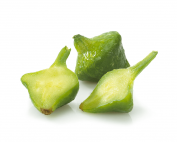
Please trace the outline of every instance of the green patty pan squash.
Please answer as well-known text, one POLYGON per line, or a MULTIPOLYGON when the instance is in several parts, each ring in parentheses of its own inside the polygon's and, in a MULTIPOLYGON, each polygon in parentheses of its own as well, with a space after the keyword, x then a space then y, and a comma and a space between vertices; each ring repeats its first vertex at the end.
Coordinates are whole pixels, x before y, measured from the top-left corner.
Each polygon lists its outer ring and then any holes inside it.
POLYGON ((107 73, 102 77, 93 91, 89 97, 80 105, 80 109, 86 112, 98 113, 101 112, 129 112, 132 110, 133 106, 133 83, 138 74, 156 57, 157 53, 156 51, 153 51, 145 58, 141 61, 135 65, 126 69, 115 69, 107 73))
POLYGON ((71 49, 69 49, 65 46, 59 53, 57 58, 50 68, 46 69, 36 72, 32 73, 28 73, 24 75, 21 77, 21 81, 23 84, 28 90, 32 102, 37 109, 41 112, 46 115, 50 114, 58 108, 74 100, 79 88, 79 82, 77 77, 75 73, 68 69, 66 65, 66 59, 68 58, 71 49))
POLYGON ((118 32, 114 31, 104 33, 98 36, 92 38, 88 38, 78 34, 73 37, 74 39, 74 45, 78 53, 77 61, 76 65, 75 72, 77 75, 79 80, 88 81, 92 81, 96 82, 99 81, 102 76, 109 71, 114 70, 112 69, 126 68, 130 66, 128 61, 127 61, 121 40, 121 36, 118 32))

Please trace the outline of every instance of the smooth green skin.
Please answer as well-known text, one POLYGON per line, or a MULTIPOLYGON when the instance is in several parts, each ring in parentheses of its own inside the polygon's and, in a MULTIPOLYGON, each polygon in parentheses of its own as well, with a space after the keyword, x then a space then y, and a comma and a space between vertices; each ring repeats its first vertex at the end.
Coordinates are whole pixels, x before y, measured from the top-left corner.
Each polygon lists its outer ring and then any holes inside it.
POLYGON ((138 74, 155 58, 158 52, 157 51, 153 51, 141 61, 135 65, 126 69, 116 69, 107 73, 101 78, 96 87, 88 98, 80 105, 80 109, 86 112, 96 113, 105 112, 130 112, 133 108, 133 83, 138 74), (104 95, 109 98, 114 96, 119 97, 120 95, 121 92, 126 92, 122 95, 125 96, 120 99, 114 99, 115 97, 113 99, 107 100, 102 101, 104 96, 98 96, 100 95, 96 93, 98 89, 102 89, 104 88, 100 88, 103 83, 111 84, 113 82, 107 82, 104 80, 110 79, 108 78, 113 78, 113 80, 121 78, 120 80, 127 80, 125 84, 117 83, 119 84, 115 85, 113 89, 119 89, 120 91, 120 93, 118 94, 113 94, 105 93, 104 95))
POLYGON ((76 65, 75 72, 79 79, 80 80, 87 81, 91 81, 95 82, 99 81, 102 76, 109 71, 114 70, 112 69, 126 68, 130 66, 129 63, 126 58, 122 44, 121 39, 122 41, 121 36, 118 32, 114 31, 104 33, 98 36, 91 38, 87 38, 79 34, 74 36, 74 45, 78 53, 77 61, 76 65))
MULTIPOLYGON (((37 72, 31 73, 26 74, 21 77, 21 81, 23 85, 27 88, 32 102, 37 109, 41 112, 47 115, 51 114, 54 111, 58 108, 70 102, 75 99, 77 93, 79 89, 79 82, 77 77, 74 72, 73 72, 67 68, 66 63, 66 61, 70 53, 71 49, 69 49, 65 46, 59 53, 57 58, 50 68, 43 70, 37 72), (36 95, 44 95, 42 91, 38 93, 33 93, 35 92, 31 89, 35 87, 35 85, 33 85, 38 83, 35 83, 36 82, 40 80, 44 80, 47 79, 49 84, 50 83, 52 82, 55 86, 58 81, 61 83, 58 89, 57 90, 55 89, 52 91, 57 91, 61 88, 64 87, 62 83, 61 82, 63 81, 59 78, 57 82, 55 79, 55 83, 53 80, 57 77, 58 73, 59 73, 61 77, 64 76, 72 76, 72 79, 74 79, 76 83, 73 86, 73 87, 68 90, 61 91, 62 93, 58 92, 56 100, 50 100, 53 98, 49 96, 46 97, 47 101, 39 100, 35 99, 36 97, 36 95), (48 108, 44 108, 42 104, 45 103, 44 106, 47 103, 51 104, 49 103, 53 102, 48 108), (49 77, 44 73, 47 71, 50 73, 49 77), (62 70, 63 72, 62 71, 63 74, 61 76, 60 72, 62 70), (32 78, 32 81, 30 79, 32 78), (33 81, 34 83, 33 84, 32 82, 33 81)), ((45 88, 41 88, 45 86, 39 86, 38 90, 39 89, 43 90, 45 88)), ((52 95, 57 93, 55 92, 50 92, 52 93, 47 95, 52 95)), ((49 86, 48 89, 52 89, 53 86, 49 86)), ((69 87, 71 85, 69 81, 68 84, 69 87)), ((63 78, 62 78, 63 80, 65 79, 63 78)))

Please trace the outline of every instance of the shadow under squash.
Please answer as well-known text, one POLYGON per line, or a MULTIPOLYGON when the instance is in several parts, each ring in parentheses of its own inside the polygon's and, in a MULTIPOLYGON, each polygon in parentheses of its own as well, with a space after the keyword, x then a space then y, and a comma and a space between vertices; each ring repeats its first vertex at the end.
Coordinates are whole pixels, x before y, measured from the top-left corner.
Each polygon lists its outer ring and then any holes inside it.
MULTIPOLYGON (((107 123, 122 123, 127 124, 132 123, 132 120, 130 115, 128 114, 130 113, 126 113, 112 112, 109 112, 105 113, 87 113, 90 117, 94 117, 95 118, 100 120, 98 121, 103 121, 107 123)), ((86 113, 85 111, 84 113, 86 113)))
POLYGON ((51 119, 56 119, 65 117, 69 115, 73 115, 74 112, 73 111, 69 105, 65 105, 57 109, 49 115, 42 114, 42 113, 38 111, 35 107, 31 107, 29 110, 29 112, 30 116, 31 116, 42 119, 44 118, 51 119))

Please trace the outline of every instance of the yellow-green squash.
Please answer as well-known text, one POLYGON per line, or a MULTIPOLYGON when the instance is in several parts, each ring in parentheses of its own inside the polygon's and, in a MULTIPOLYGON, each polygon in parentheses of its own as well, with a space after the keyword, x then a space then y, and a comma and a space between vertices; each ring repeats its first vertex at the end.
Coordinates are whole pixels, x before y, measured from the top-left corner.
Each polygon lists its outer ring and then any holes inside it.
POLYGON ((65 46, 59 53, 57 58, 50 68, 46 69, 36 72, 32 73, 28 73, 24 75, 21 77, 21 81, 23 84, 28 90, 31 99, 35 107, 41 112, 46 115, 50 114, 58 108, 74 100, 79 88, 79 82, 77 77, 75 73, 68 69, 66 65, 66 59, 68 58, 71 49, 66 48, 65 46))
POLYGON ((156 51, 153 51, 145 58, 141 61, 135 65, 126 69, 116 69, 107 73, 101 78, 96 87, 88 98, 80 105, 80 109, 86 112, 91 112, 95 113, 104 112, 129 112, 132 110, 133 106, 133 83, 138 74, 156 57, 157 53, 156 51))

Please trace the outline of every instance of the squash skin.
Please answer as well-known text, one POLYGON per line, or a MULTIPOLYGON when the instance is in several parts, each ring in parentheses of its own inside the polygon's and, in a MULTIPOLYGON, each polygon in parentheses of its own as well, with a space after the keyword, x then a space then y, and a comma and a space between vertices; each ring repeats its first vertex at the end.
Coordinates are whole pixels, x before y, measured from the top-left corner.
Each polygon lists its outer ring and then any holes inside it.
POLYGON ((126 58, 124 49, 123 49, 121 36, 118 32, 114 31, 112 31, 100 35, 90 39, 80 35, 76 35, 72 38, 74 38, 74 44, 76 49, 78 53, 77 61, 76 65, 75 72, 78 77, 79 80, 85 81, 89 81, 98 82, 103 75, 109 71, 114 70, 112 69, 126 68, 130 66, 130 65, 126 58))

